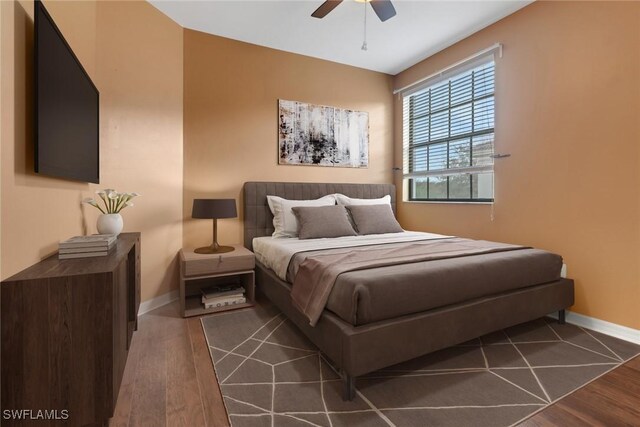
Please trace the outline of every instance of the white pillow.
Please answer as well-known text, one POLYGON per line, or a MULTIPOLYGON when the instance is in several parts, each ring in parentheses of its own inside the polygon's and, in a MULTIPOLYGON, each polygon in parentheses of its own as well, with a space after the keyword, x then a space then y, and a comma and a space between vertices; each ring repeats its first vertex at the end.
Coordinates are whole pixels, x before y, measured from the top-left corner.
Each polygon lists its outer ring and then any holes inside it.
POLYGON ((343 205, 347 206, 352 205, 366 205, 391 204, 391 198, 389 194, 381 198, 373 199, 367 199, 351 198, 337 192, 335 195, 338 205, 343 205))
POLYGON ((274 231, 272 237, 297 237, 298 229, 298 225, 297 220, 292 210, 293 207, 304 206, 302 207, 313 206, 330 206, 336 204, 336 198, 331 194, 315 200, 290 200, 275 196, 268 195, 267 198, 270 209, 274 217, 273 219, 274 231))

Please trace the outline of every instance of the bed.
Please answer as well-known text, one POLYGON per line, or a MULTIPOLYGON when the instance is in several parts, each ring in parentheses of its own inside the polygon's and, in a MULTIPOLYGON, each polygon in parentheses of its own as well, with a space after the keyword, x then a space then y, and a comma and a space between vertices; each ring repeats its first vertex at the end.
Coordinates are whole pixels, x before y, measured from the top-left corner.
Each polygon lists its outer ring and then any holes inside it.
MULTIPOLYGON (((395 186, 390 184, 356 184, 248 182, 244 184, 244 246, 256 252, 256 282, 258 290, 270 300, 319 348, 341 373, 344 381, 344 399, 351 400, 355 394, 355 377, 467 341, 491 332, 538 318, 557 311, 560 321, 564 322, 564 310, 574 304, 573 280, 560 277, 562 260, 558 255, 532 248, 492 252, 377 267, 366 270, 350 271, 338 276, 324 308, 313 326, 306 315, 293 305, 292 298, 291 271, 269 260, 267 252, 296 254, 324 250, 315 243, 300 249, 285 247, 297 244, 294 239, 271 239, 273 218, 267 202, 267 194, 291 200, 309 200, 336 193, 355 198, 374 199, 389 195, 395 213, 395 186)), ((455 238, 417 233, 398 236, 427 245, 444 242, 455 238)), ((367 244, 381 244, 375 234, 367 244)), ((345 243, 358 238, 344 238, 345 243)), ((349 243, 357 247, 361 243, 349 243)))

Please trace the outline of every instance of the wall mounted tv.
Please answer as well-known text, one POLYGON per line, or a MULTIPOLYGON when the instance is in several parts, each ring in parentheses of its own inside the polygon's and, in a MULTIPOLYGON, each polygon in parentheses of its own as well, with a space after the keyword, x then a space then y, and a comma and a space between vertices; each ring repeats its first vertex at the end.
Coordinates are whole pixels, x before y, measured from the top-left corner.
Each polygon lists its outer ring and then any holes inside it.
POLYGON ((35 8, 35 173, 87 182, 99 183, 99 92, 40 0, 36 1, 35 8))

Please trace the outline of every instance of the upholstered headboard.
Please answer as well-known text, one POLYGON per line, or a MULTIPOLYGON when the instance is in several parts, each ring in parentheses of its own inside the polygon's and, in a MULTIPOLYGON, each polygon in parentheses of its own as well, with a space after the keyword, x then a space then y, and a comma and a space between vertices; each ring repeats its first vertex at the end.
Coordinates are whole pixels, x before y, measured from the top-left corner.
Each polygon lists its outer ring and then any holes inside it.
POLYGON ((267 202, 267 195, 272 195, 292 200, 305 200, 316 199, 329 194, 340 193, 352 198, 379 198, 390 194, 392 210, 396 211, 396 199, 395 184, 355 184, 333 183, 301 183, 279 182, 245 182, 243 191, 244 217, 244 246, 251 249, 253 237, 270 236, 274 232, 273 223, 273 217, 267 202))

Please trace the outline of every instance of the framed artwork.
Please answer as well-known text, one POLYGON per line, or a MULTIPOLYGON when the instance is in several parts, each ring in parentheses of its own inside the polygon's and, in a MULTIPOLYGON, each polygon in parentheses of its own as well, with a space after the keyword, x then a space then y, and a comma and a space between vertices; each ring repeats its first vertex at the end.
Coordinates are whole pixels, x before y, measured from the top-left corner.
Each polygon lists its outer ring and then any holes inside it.
POLYGON ((368 113, 332 107, 311 104, 295 101, 279 100, 279 164, 286 165, 306 165, 363 168, 368 167, 369 155, 369 120, 368 113))

